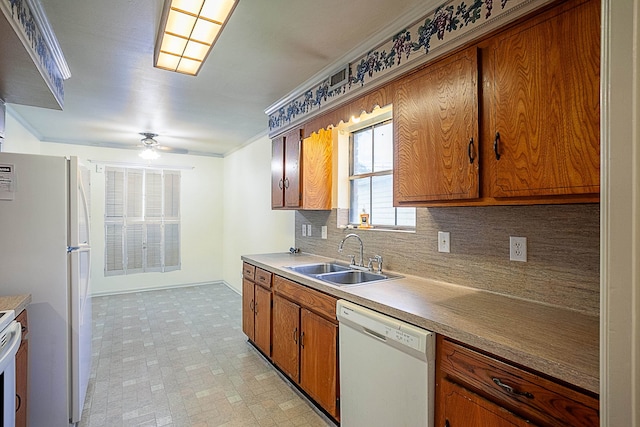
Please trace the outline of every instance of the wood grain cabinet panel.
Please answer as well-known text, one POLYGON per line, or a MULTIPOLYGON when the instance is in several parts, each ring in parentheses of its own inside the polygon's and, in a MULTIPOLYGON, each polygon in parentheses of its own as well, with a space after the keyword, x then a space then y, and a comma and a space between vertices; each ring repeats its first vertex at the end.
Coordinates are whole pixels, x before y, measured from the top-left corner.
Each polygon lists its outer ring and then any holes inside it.
POLYGON ((441 405, 439 418, 436 422, 436 426, 451 427, 532 427, 533 425, 503 408, 445 379, 442 384, 442 391, 441 405))
POLYGON ((278 295, 274 295, 273 302, 273 333, 272 340, 273 344, 272 359, 275 364, 288 376, 295 382, 299 382, 299 347, 300 325, 299 314, 300 306, 278 295))
POLYGON ((255 285, 254 290, 255 303, 254 310, 255 317, 254 330, 254 341, 257 347, 265 354, 269 357, 271 354, 271 326, 272 314, 271 303, 272 293, 261 286, 255 285))
POLYGON ((21 324, 22 334, 22 340, 16 356, 16 402, 15 427, 28 427, 28 380, 29 376, 28 367, 28 357, 29 353, 28 342, 28 335, 29 331, 27 310, 23 310, 15 319, 21 324))
POLYGON ((337 348, 338 326, 306 309, 301 309, 301 326, 302 334, 300 338, 301 355, 300 382, 301 387, 305 390, 328 412, 333 415, 337 415, 337 348))
POLYGON ((242 325, 243 333, 248 337, 250 341, 254 341, 255 335, 254 331, 255 321, 254 304, 255 306, 254 287, 254 283, 246 278, 243 278, 242 299, 242 305, 243 309, 242 316, 242 325))
POLYGON ((303 140, 302 137, 303 129, 293 129, 272 141, 272 209, 296 209, 327 210, 331 209, 332 143, 331 131, 320 131, 303 140))
MULTIPOLYGON (((451 381, 485 397, 502 407, 538 425, 545 426, 599 426, 599 403, 597 397, 559 383, 474 350, 445 339, 438 339, 438 360, 439 374, 443 378, 440 382, 451 381)), ((439 398, 443 398, 445 394, 438 394, 439 398)))
POLYGON ((264 271, 244 262, 243 269, 242 312, 242 330, 251 342, 269 358, 271 354, 271 304, 272 292, 263 284, 267 282, 271 283, 269 272, 268 279, 264 271), (260 276, 262 276, 261 284, 259 284, 260 276))
POLYGON ((478 54, 476 48, 472 48, 430 66, 399 82, 394 101, 394 205, 431 201, 479 198, 478 119, 478 54))
POLYGON ((273 362, 293 380, 319 405, 335 419, 339 419, 338 394, 338 326, 335 314, 336 299, 279 276, 274 275, 273 333, 273 362))
POLYGON ((600 37, 600 1, 575 1, 561 6, 541 17, 533 19, 496 37, 489 47, 487 84, 490 95, 490 133, 494 143, 492 156, 491 196, 496 197, 572 195, 599 192, 600 141, 599 137, 600 37))

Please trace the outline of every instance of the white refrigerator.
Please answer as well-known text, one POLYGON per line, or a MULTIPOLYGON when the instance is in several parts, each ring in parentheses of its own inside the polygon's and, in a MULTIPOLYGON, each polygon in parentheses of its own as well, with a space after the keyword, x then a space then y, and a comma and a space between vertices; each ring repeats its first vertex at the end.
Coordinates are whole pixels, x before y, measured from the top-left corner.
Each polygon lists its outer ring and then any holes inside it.
POLYGON ((88 170, 80 166, 76 158, 4 153, 0 153, 0 295, 32 294, 32 302, 27 308, 29 323, 29 388, 28 407, 29 425, 34 426, 63 427, 76 424, 80 419, 87 389, 91 366, 91 306, 90 283, 89 209, 87 204, 88 170))

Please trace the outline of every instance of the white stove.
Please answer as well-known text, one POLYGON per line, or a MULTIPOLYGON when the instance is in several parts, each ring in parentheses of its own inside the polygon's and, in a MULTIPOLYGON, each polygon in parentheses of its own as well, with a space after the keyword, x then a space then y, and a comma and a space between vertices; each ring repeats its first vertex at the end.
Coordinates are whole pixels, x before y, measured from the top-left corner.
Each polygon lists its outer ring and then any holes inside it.
POLYGON ((0 425, 13 427, 15 424, 15 357, 21 341, 21 325, 15 319, 15 313, 12 309, 7 311, 0 311, 0 416, 0 425))
POLYGON ((4 311, 0 311, 0 331, 3 331, 15 318, 15 314, 14 310, 6 310, 4 311))

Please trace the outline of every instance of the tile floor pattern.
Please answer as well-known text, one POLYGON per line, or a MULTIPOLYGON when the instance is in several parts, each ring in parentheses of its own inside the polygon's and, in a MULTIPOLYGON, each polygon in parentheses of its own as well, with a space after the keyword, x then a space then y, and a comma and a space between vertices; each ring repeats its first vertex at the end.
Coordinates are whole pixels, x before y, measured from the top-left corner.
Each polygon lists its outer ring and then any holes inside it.
POLYGON ((317 413, 247 342, 241 328, 241 296, 223 284, 199 286, 98 297, 93 299, 93 364, 87 397, 80 427, 153 426, 333 426, 317 413))

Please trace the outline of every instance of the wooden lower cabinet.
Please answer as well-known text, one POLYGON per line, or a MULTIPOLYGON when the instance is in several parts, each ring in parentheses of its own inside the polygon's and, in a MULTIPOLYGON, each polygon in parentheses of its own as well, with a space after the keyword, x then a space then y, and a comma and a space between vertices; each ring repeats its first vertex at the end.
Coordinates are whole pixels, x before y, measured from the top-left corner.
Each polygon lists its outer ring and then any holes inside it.
POLYGON ((248 275, 243 278, 242 309, 242 329, 249 339, 252 342, 269 358, 271 354, 271 302, 272 294, 270 288, 264 287, 271 285, 270 272, 267 279, 264 270, 257 269, 261 272, 263 279, 258 282, 254 282, 246 277, 254 277, 248 275))
POLYGON ((525 426, 521 421, 526 420, 531 425, 552 427, 559 426, 599 426, 599 402, 598 397, 588 392, 563 384, 543 375, 517 366, 493 356, 442 337, 438 336, 437 342, 436 373, 436 426, 525 426))
POLYGON ((23 310, 18 316, 16 320, 20 322, 22 327, 22 341, 16 355, 16 412, 15 427, 24 427, 28 426, 28 399, 28 341, 27 337, 28 333, 27 310, 23 310))
POLYGON ((337 299, 275 275, 274 285, 272 345, 273 343, 272 361, 277 366, 335 420, 339 418, 338 395, 338 325, 335 316, 335 305, 337 299), (329 308, 334 307, 332 316, 329 308))
POLYGON ((338 326, 308 310, 303 308, 301 312, 300 363, 300 385, 324 408, 332 415, 337 415, 337 365, 336 361, 338 332, 338 326))
POLYGON ((435 424, 436 426, 453 427, 527 427, 533 425, 511 413, 505 409, 485 399, 470 391, 447 380, 445 380, 441 383, 439 417, 435 424))
POLYGON ((300 306, 276 294, 273 300, 273 330, 272 339, 273 343, 272 360, 285 374, 295 382, 298 383, 300 378, 299 365, 300 356, 299 347, 300 325, 300 306))

